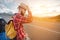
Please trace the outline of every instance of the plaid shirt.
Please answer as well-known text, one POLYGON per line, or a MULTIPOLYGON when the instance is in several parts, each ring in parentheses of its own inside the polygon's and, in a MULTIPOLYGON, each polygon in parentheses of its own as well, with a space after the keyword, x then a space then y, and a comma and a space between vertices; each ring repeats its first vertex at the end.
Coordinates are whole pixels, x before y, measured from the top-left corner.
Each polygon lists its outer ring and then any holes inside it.
POLYGON ((17 32, 17 40, 23 40, 25 38, 25 34, 24 29, 22 24, 26 22, 27 21, 25 17, 18 13, 17 14, 13 16, 14 27, 17 32))

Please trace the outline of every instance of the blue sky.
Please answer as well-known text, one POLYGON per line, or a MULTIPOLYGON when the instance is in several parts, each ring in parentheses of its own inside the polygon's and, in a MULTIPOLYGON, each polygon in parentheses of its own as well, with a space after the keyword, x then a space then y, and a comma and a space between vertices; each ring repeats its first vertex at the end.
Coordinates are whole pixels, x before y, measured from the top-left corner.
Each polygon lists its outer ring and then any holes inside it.
POLYGON ((21 2, 25 3, 26 4, 30 7, 31 10, 33 15, 36 16, 44 17, 47 16, 53 16, 60 15, 60 0, 0 0, 0 9, 1 11, 0 12, 5 12, 12 11, 14 13, 18 11, 17 8, 18 4, 19 6, 21 2))

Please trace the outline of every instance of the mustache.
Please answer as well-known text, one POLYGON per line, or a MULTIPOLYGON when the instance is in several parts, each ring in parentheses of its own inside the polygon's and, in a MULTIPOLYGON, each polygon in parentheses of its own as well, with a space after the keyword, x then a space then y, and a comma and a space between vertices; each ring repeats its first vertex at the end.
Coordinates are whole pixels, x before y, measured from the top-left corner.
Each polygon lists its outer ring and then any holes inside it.
POLYGON ((24 16, 24 14, 25 13, 21 12, 21 15, 24 16))

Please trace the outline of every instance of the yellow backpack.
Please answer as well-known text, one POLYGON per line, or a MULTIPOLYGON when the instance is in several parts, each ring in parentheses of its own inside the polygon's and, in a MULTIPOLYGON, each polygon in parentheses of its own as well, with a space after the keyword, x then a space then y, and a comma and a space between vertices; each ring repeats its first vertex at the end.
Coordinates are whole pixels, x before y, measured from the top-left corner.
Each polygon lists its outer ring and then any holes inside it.
POLYGON ((8 24, 6 24, 5 28, 6 34, 8 38, 12 39, 16 37, 16 31, 14 29, 13 21, 9 21, 11 22, 8 24))

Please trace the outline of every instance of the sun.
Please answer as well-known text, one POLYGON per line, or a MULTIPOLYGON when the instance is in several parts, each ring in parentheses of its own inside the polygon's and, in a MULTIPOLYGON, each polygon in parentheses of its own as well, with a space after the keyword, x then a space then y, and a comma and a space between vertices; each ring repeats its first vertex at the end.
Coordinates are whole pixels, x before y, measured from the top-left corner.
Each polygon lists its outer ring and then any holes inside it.
MULTIPOLYGON (((44 5, 42 6, 38 4, 32 5, 32 8, 31 8, 33 16, 44 17, 51 17, 59 15, 59 13, 58 12, 54 12, 55 8, 54 10, 54 7, 49 6, 47 7, 44 5)), ((56 6, 56 8, 57 8, 57 7, 56 6)))

